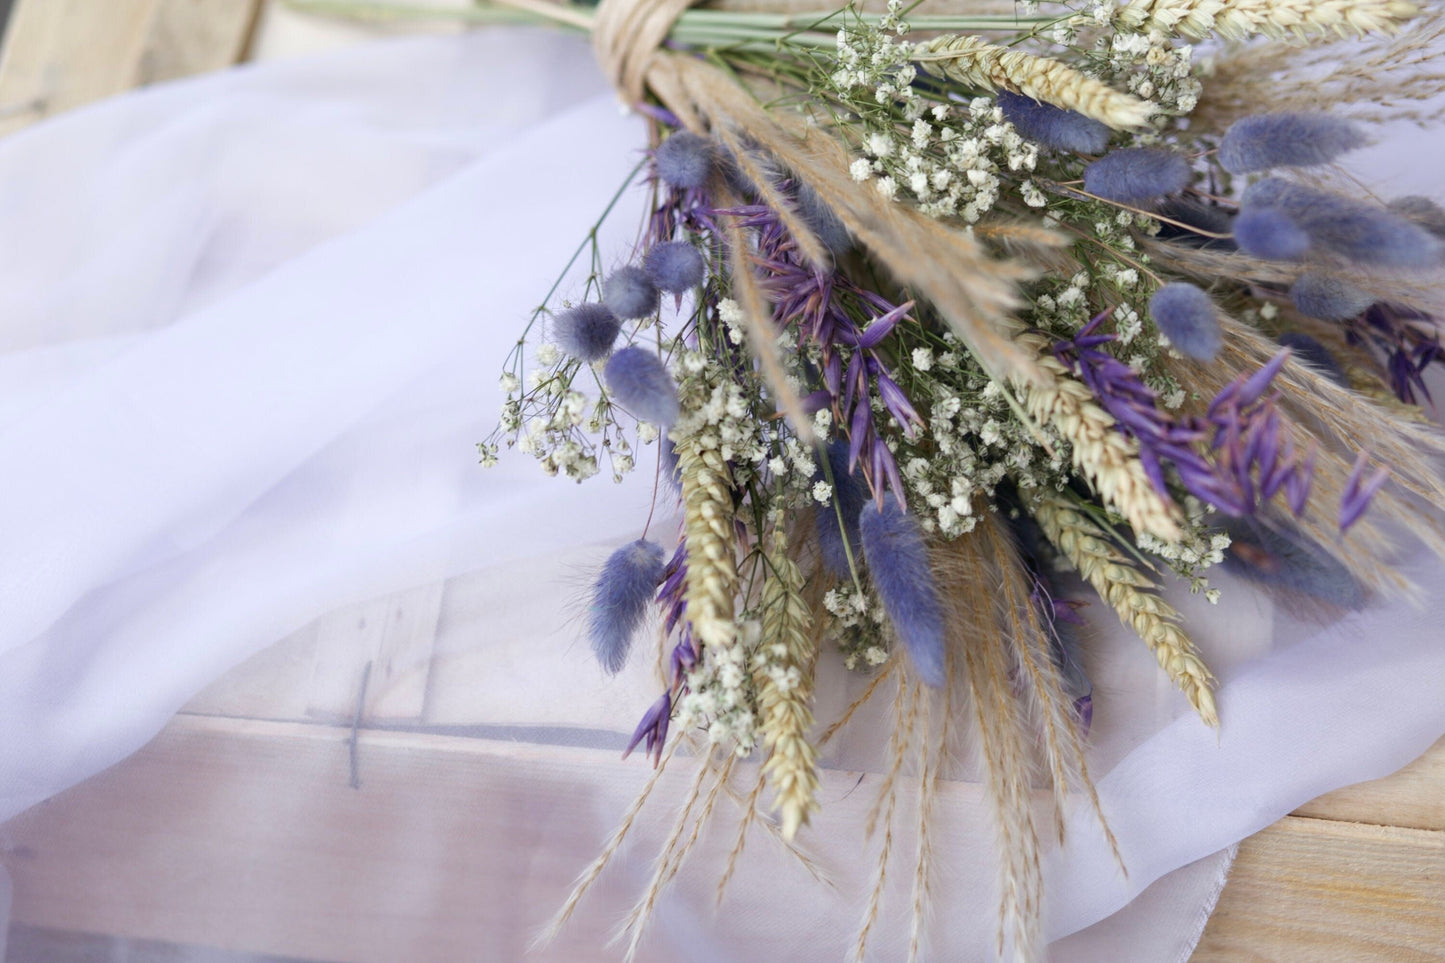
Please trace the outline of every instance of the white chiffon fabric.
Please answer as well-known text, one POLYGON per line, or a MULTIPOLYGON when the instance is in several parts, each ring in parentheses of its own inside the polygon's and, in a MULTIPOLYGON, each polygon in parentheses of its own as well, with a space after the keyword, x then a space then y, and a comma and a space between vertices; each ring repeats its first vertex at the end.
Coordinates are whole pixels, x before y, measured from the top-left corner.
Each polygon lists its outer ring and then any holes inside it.
MULTIPOLYGON (((149 740, 188 699, 239 662, 324 612, 384 593, 478 571, 498 587, 470 627, 477 646, 498 635, 496 668, 477 695, 499 725, 528 728, 543 743, 585 726, 625 735, 654 695, 646 665, 607 681, 560 624, 576 585, 561 559, 596 558, 640 530, 652 495, 648 478, 577 485, 544 477, 525 455, 484 472, 473 446, 490 429, 499 400, 495 376, 519 329, 645 146, 641 122, 621 114, 579 40, 513 30, 388 42, 313 60, 263 65, 138 93, 68 115, 0 143, 0 668, 0 819, 6 819, 119 761, 149 740)), ((1101 624, 1089 638, 1096 711, 1094 774, 1130 871, 1119 875, 1086 808, 1070 816, 1068 844, 1048 852, 1046 926, 1057 959, 1187 959, 1224 880, 1233 844, 1322 792, 1398 769, 1445 732, 1444 570, 1424 561, 1413 568, 1428 604, 1381 607, 1308 630, 1224 575, 1227 605, 1212 609, 1196 597, 1179 598, 1222 681, 1218 734, 1188 715, 1139 642, 1101 624)), ((710 874, 693 866, 663 905, 649 951, 661 959, 840 959, 857 920, 855 899, 805 893, 796 873, 744 870, 738 908, 715 915, 710 874)), ((959 791, 957 807, 938 818, 941 876, 930 944, 939 959, 988 959, 994 930, 990 841, 978 796, 959 791)), ((859 814, 825 816, 809 843, 844 883, 862 873, 859 814)), ((632 191, 601 233, 605 259, 626 259, 643 201, 632 191)), ((490 926, 531 930, 553 907, 496 906, 490 926)), ((878 771, 864 738, 829 752, 837 771, 878 771)), ((830 665, 823 710, 837 709, 860 684, 830 665)), ((626 798, 610 788, 596 814, 598 839, 620 817, 626 798)), ((561 854, 580 869, 591 852, 561 854)))

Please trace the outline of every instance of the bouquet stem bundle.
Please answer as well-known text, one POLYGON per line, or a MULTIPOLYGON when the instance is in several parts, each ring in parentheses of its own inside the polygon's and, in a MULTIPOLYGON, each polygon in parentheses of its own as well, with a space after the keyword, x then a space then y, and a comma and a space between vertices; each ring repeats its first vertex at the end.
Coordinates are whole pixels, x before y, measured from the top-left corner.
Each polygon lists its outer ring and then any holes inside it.
MULTIPOLYGON (((859 703, 893 684, 893 725, 868 834, 881 850, 853 949, 864 958, 897 853, 898 786, 919 780, 909 959, 923 950, 934 868, 929 826, 960 743, 976 749, 998 839, 998 953, 1037 959, 1043 892, 1034 790, 1048 789, 1060 838, 1066 809, 1082 799, 1109 832, 1085 762, 1093 696, 1086 639, 1072 626, 1087 592, 1137 635, 1204 725, 1219 725, 1213 673, 1161 588, 1175 575, 1215 601, 1206 570, 1220 563, 1327 616, 1411 587, 1389 563, 1404 531, 1443 556, 1441 435, 1419 415, 1427 368, 1442 358, 1440 268, 1445 265, 1445 211, 1426 198, 1361 199, 1335 160, 1369 139, 1365 120, 1432 119, 1392 62, 1424 70, 1445 38, 1445 21, 1401 0, 1130 0, 1126 3, 968 4, 933 14, 892 0, 884 13, 694 10, 689 0, 604 0, 596 9, 541 0, 494 0, 458 14, 468 20, 531 18, 586 32, 619 96, 653 123, 645 182, 652 203, 631 264, 607 273, 597 252, 583 288, 540 305, 505 374, 502 425, 480 448, 485 464, 513 445, 579 482, 609 465, 620 481, 642 446, 658 445, 658 473, 680 492, 681 526, 668 563, 654 572, 662 631, 663 690, 632 738, 662 767, 685 742, 699 769, 649 886, 624 926, 632 955, 657 899, 726 795, 743 808, 718 898, 758 826, 794 847, 817 816, 820 753, 858 707, 815 734, 816 665, 833 652, 874 678, 859 703), (752 784, 734 788, 735 758, 763 757, 752 784)), ((638 612, 619 602, 641 568, 601 572, 589 625, 619 665, 638 612)), ((553 922, 565 921, 639 816, 641 799, 553 922)))

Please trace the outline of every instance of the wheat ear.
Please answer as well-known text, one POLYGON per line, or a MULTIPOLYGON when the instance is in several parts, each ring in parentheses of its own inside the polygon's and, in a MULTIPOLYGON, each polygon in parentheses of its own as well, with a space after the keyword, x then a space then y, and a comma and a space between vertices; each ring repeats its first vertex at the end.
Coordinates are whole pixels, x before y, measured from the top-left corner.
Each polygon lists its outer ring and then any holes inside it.
POLYGON ((734 514, 730 469, 718 450, 704 444, 696 433, 674 438, 684 504, 684 529, 688 558, 685 587, 686 610, 694 638, 703 648, 714 646, 722 649, 732 644, 735 636, 734 603, 737 592, 737 569, 733 527, 734 514))
POLYGON ((1305 40, 1327 36, 1360 37, 1368 34, 1393 32, 1420 14, 1420 6, 1404 0, 1133 0, 1116 13, 1116 23, 1143 32, 1157 29, 1166 34, 1178 34, 1195 39, 1203 39, 1213 34, 1233 41, 1259 35, 1282 40, 1305 40))
POLYGON ((1153 487, 1138 456, 1137 444, 1120 432, 1114 419, 1097 403, 1087 386, 1075 379, 1063 364, 1047 352, 1047 342, 1042 336, 1029 332, 1018 335, 1019 344, 1037 353, 1039 365, 1054 376, 1052 384, 1043 386, 1014 383, 1029 414, 1037 421, 1052 426, 1070 445, 1073 464, 1094 486, 1106 504, 1122 515, 1137 532, 1147 532, 1167 542, 1177 541, 1181 534, 1179 510, 1153 487))
POLYGON ((1123 623, 1133 629, 1149 647, 1159 663, 1208 726, 1218 727, 1218 716, 1212 692, 1214 678, 1179 625, 1180 616, 1157 592, 1157 587, 1116 548, 1098 526, 1080 512, 1064 496, 1052 492, 1035 495, 1029 509, 1050 541, 1117 614, 1123 623))
POLYGON ((809 633, 811 610, 802 598, 803 576, 787 553, 787 538, 781 526, 774 526, 773 549, 766 560, 773 576, 765 578, 763 593, 762 649, 756 679, 763 737, 768 756, 763 768, 774 789, 774 808, 780 812, 783 837, 790 841, 817 807, 815 797, 818 785, 816 751, 806 735, 813 722, 811 706, 815 644, 809 633))
POLYGON ((945 35, 914 45, 912 56, 923 71, 952 80, 967 87, 1016 91, 1040 101, 1077 112, 1119 129, 1135 128, 1147 123, 1155 109, 1149 102, 1119 91, 1059 61, 992 44, 972 35, 945 35))

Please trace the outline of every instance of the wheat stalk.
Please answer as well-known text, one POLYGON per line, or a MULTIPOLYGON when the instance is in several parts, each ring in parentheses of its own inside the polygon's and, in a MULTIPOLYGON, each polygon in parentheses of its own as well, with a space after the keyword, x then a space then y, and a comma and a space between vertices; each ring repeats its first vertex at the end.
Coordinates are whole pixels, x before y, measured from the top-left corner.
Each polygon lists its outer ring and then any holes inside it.
POLYGON ((761 658, 755 674, 764 744, 769 753, 763 768, 774 789, 774 808, 780 812, 784 839, 791 840, 817 806, 815 798, 818 785, 816 751, 806 735, 813 722, 811 708, 813 659, 817 648, 808 632, 812 612, 802 598, 803 577, 797 565, 787 555, 787 538, 781 526, 773 527, 773 550, 766 561, 773 574, 764 583, 761 658))
POLYGON ((908 752, 922 697, 922 683, 910 683, 906 673, 900 672, 894 708, 895 724, 889 745, 890 767, 880 787, 878 797, 868 816, 864 836, 872 837, 881 816, 883 833, 874 881, 854 947, 854 960, 860 963, 865 959, 869 937, 880 912, 894 840, 894 817, 897 801, 899 776, 908 752), (908 708, 904 709, 905 693, 909 693, 908 708))
POLYGON ((1151 580, 1123 556, 1097 525, 1075 509, 1066 497, 1052 492, 1035 494, 1029 509, 1050 541, 1116 612, 1123 623, 1133 629, 1149 647, 1159 663, 1208 726, 1218 726, 1218 716, 1212 693, 1214 678, 1177 622, 1181 616, 1160 596, 1151 580))
POLYGON ((1404 0, 1134 0, 1116 13, 1116 24, 1143 32, 1157 29, 1166 34, 1176 33, 1195 39, 1203 39, 1213 34, 1232 40, 1241 40, 1257 35, 1283 40, 1305 40, 1333 35, 1344 37, 1360 37, 1368 34, 1393 32, 1420 14, 1420 6, 1404 0))
POLYGON ((716 647, 720 650, 730 646, 735 638, 734 603, 737 592, 737 569, 733 530, 734 514, 730 468, 717 449, 704 444, 700 434, 675 431, 675 442, 684 506, 684 534, 688 560, 685 582, 686 610, 694 638, 703 648, 716 647))
POLYGON ((1037 352, 1039 365, 1054 376, 1052 384, 1045 386, 1015 384, 1031 417, 1054 428, 1070 443, 1073 466, 1092 483, 1106 504, 1124 517, 1136 532, 1147 532, 1169 543, 1180 539, 1180 511, 1153 487, 1138 456, 1137 443, 1120 433, 1114 419, 1099 405, 1087 387, 1072 377, 1067 368, 1047 351, 1047 341, 1040 335, 1025 332, 1017 338, 1020 344, 1037 352))
POLYGON ((1146 123, 1155 111, 1152 104, 1111 87, 1059 61, 992 44, 972 35, 945 35, 914 45, 912 57, 925 72, 952 80, 965 86, 990 90, 1013 90, 1045 103, 1072 110, 1119 129, 1136 128, 1146 123))

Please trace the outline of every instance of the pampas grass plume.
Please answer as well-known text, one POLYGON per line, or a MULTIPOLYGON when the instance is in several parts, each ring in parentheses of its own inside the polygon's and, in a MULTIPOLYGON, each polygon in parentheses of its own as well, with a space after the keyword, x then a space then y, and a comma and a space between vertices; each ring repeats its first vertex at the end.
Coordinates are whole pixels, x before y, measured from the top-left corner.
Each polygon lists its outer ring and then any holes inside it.
POLYGON ((1192 171, 1185 157, 1171 151, 1154 148, 1127 148, 1112 152, 1092 163, 1084 171, 1085 190, 1098 197, 1122 203, 1140 203, 1183 191, 1193 180, 1192 171))
POLYGON ((701 282, 705 267, 701 254, 691 245, 685 242, 675 241, 656 244, 644 254, 643 268, 647 276, 657 288, 670 293, 680 294, 693 288, 701 282))
POLYGON ((1149 301, 1149 313, 1156 324, 1178 351, 1195 360, 1211 360, 1217 355, 1222 345, 1222 335, 1213 302, 1206 293, 1194 285, 1184 282, 1175 282, 1162 286, 1149 301))
POLYGON ((1244 174, 1279 167, 1305 167, 1328 163, 1339 155, 1364 145, 1368 141, 1361 130, 1350 121, 1320 113, 1275 113, 1250 116, 1236 121, 1227 131, 1220 145, 1219 160, 1225 170, 1234 174, 1244 174))
POLYGON ((1349 283, 1325 274, 1312 272, 1301 275, 1290 288, 1290 295, 1293 305, 1304 315, 1325 321, 1345 321, 1358 317, 1376 301, 1372 295, 1349 283))
POLYGON ((559 313, 554 319, 552 329, 554 339, 563 352, 579 361, 590 363, 605 357, 610 350, 620 330, 620 323, 617 318, 605 305, 595 302, 586 302, 559 313))
POLYGON ((1105 124, 1071 110, 1066 110, 1011 91, 1001 90, 997 96, 997 101, 1006 118, 1023 137, 1054 149, 1090 154, 1100 154, 1106 151, 1111 132, 1105 124))
POLYGON ((699 189, 705 186, 714 169, 716 156, 713 143, 705 137, 686 131, 673 132, 654 152, 654 165, 659 178, 672 187, 680 190, 699 189))
POLYGON ((625 319, 643 318, 656 312, 659 305, 659 291, 641 268, 628 265, 620 268, 607 277, 603 283, 603 302, 618 318, 625 319))
POLYGON ((870 500, 860 512, 860 535, 872 582, 883 604, 889 619, 920 679, 930 686, 941 687, 945 681, 945 631, 944 614, 924 538, 914 518, 889 498, 881 508, 870 500))
POLYGON ((663 548, 653 542, 638 540, 616 550, 605 562, 594 585, 587 623, 587 633, 593 651, 605 671, 615 675, 625 664, 633 637, 643 621, 658 584, 662 581, 665 564, 663 548))
POLYGON ((614 399, 640 419, 662 426, 669 426, 676 421, 679 413, 679 404, 675 383, 658 356, 640 347, 633 346, 617 351, 608 361, 604 371, 604 380, 614 399))

